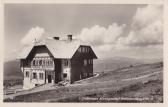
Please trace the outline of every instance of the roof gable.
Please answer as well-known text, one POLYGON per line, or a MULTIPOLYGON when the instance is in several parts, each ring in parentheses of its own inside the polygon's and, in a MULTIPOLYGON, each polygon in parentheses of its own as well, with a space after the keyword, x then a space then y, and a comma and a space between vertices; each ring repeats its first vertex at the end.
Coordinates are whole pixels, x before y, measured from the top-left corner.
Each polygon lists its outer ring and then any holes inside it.
MULTIPOLYGON (((54 58, 63 59, 67 59, 65 58, 71 59, 77 51, 80 46, 82 46, 81 43, 81 41, 79 40, 74 40, 74 39, 70 41, 66 40, 46 40, 46 41, 42 43, 38 43, 34 45, 29 46, 23 49, 19 56, 19 59, 26 59, 33 50, 34 47, 42 46, 46 46, 46 47, 50 52, 53 56, 54 58)), ((92 52, 91 52, 93 56, 93 58, 97 58, 97 57, 93 51, 90 46, 89 47, 92 52)), ((83 46, 85 46, 84 44, 83 46)))
POLYGON ((94 58, 92 59, 97 59, 97 57, 93 50, 92 50, 91 46, 85 45, 80 45, 72 57, 73 58, 80 58, 78 57, 83 58, 92 58, 90 59, 94 58), (85 50, 85 52, 81 51, 83 50, 82 48, 86 48, 88 49, 83 49, 85 50), (88 51, 86 51, 86 50, 87 50, 88 51))

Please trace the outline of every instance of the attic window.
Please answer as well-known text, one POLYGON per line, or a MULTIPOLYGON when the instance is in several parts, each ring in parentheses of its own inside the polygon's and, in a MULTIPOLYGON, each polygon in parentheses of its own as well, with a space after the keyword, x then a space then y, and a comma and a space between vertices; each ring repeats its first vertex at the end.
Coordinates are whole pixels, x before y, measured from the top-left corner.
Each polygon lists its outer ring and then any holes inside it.
POLYGON ((85 47, 82 47, 82 52, 85 52, 85 47))
POLYGON ((87 66, 87 59, 84 59, 84 66, 87 66))
POLYGON ((85 48, 85 52, 87 52, 88 48, 86 46, 85 48))
POLYGON ((87 47, 87 52, 89 52, 89 47, 87 47))

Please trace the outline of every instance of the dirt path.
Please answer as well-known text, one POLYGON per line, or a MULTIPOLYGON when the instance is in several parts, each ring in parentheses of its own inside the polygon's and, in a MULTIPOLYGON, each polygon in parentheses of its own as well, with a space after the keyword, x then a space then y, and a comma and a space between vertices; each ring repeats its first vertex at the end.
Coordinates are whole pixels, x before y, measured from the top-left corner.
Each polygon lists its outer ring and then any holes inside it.
POLYGON ((155 74, 161 73, 161 71, 156 71, 158 72, 154 72, 150 74, 148 74, 141 76, 133 78, 123 79, 120 81, 129 81, 134 80, 141 79, 151 76, 155 74))

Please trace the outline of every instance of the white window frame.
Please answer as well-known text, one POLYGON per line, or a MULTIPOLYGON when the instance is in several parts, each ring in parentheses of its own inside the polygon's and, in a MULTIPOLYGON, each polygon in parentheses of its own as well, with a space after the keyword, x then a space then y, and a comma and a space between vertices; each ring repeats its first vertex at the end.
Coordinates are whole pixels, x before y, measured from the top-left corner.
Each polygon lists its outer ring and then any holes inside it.
POLYGON ((44 79, 44 73, 39 73, 39 79, 44 79))

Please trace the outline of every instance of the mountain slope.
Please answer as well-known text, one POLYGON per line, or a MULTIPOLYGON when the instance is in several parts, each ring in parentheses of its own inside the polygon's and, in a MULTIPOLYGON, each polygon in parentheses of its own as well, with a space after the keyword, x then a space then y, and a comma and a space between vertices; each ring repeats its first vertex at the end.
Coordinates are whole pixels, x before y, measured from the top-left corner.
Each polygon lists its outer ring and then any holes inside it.
POLYGON ((20 64, 19 60, 12 60, 4 62, 4 80, 12 80, 23 79, 23 75, 20 69, 20 64))
POLYGON ((94 72, 96 72, 109 71, 114 70, 120 68, 131 66, 133 65, 133 66, 147 63, 147 62, 140 60, 132 58, 120 57, 113 57, 111 58, 102 58, 94 60, 94 72))

